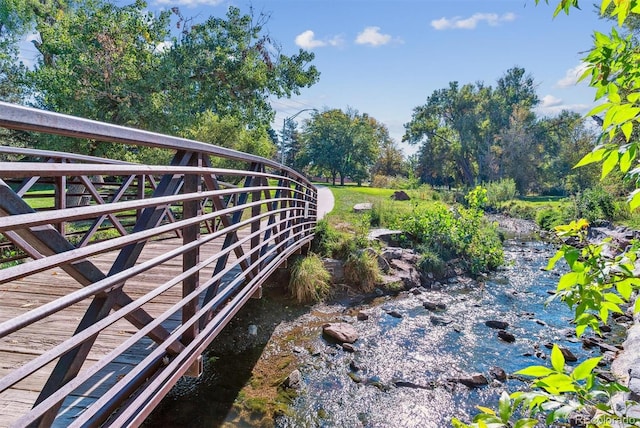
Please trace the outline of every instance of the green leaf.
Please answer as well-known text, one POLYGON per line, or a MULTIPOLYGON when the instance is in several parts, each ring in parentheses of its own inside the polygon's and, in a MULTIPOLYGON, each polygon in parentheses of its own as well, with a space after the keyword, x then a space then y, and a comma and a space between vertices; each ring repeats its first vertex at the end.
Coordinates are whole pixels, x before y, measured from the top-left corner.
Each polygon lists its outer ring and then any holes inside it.
POLYGON ((565 363, 565 360, 563 355, 558 346, 554 344, 554 345, 551 352, 551 362, 554 369, 558 372, 563 372, 565 363))
POLYGON ((635 189, 630 195, 628 200, 629 208, 632 212, 640 206, 640 189, 635 189))
POLYGON ((605 293, 603 296, 606 301, 611 302, 618 305, 625 304, 626 302, 616 294, 612 293, 605 293))
MULTIPOLYGON (((624 173, 628 172, 631 166, 633 158, 633 152, 630 150, 626 150, 620 157, 620 170, 624 173)), ((629 131, 629 136, 625 135, 626 139, 629 140, 631 133, 631 131, 629 131)), ((622 126, 624 127, 626 125, 631 125, 631 129, 632 127, 631 121, 626 124, 622 126)))
POLYGON ((558 250, 554 256, 550 259, 545 269, 548 270, 552 270, 555 266, 558 260, 559 261, 564 255, 564 251, 562 250, 558 250))
POLYGON ((602 169, 601 180, 605 178, 615 167, 618 162, 619 156, 618 151, 611 151, 606 157, 603 163, 602 169))
MULTIPOLYGON (((621 129, 625 138, 626 141, 630 141, 631 135, 633 131, 633 123, 629 121, 621 125, 621 129)), ((623 170, 622 163, 622 158, 621 161, 621 171, 622 169, 624 173, 625 172, 627 171, 630 165, 630 161, 626 169, 623 170)), ((626 151, 625 154, 627 153, 626 151)))
POLYGON ((511 416, 511 401, 509 395, 506 391, 503 391, 499 400, 499 413, 501 421, 506 424, 509 420, 511 416))
POLYGON ((608 150, 604 148, 600 148, 589 153, 584 156, 573 168, 577 168, 586 165, 596 162, 602 161, 604 155, 608 150))
POLYGON ((601 306, 599 311, 599 315, 602 321, 602 322, 606 324, 608 320, 609 311, 606 307, 602 306, 601 306))
POLYGON ((539 365, 533 365, 535 366, 530 366, 516 372, 515 374, 534 377, 540 377, 547 376, 553 373, 553 370, 547 367, 539 365))
POLYGON ((538 379, 535 383, 535 385, 540 387, 552 394, 556 394, 568 392, 575 392, 576 390, 575 386, 572 379, 568 375, 561 373, 556 373, 544 378, 538 379))
POLYGON ((585 379, 590 376, 593 370, 601 359, 603 357, 594 357, 596 358, 591 358, 579 364, 571 373, 571 377, 576 380, 581 380, 585 379))
POLYGON ((617 290, 623 298, 628 302, 630 298, 633 290, 633 286, 632 285, 633 283, 631 279, 627 278, 616 283, 616 288, 617 290))
POLYGON ((527 418, 525 419, 521 419, 516 422, 514 426, 514 428, 532 428, 536 427, 539 421, 536 419, 527 418))
POLYGON ((561 291, 570 288, 579 282, 579 278, 582 273, 576 272, 571 271, 563 275, 560 279, 557 286, 557 291, 561 291))
POLYGON ((634 314, 640 312, 640 298, 637 298, 634 305, 634 314))
POLYGON ((600 14, 604 16, 608 7, 612 0, 602 0, 600 11, 600 14))

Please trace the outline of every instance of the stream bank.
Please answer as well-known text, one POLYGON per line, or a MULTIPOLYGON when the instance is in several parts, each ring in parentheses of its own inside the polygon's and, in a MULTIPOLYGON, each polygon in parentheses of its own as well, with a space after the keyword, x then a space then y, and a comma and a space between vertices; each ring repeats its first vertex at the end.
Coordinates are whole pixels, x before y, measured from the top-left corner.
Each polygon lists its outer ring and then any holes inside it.
POLYGON ((332 302, 302 307, 293 303, 279 288, 269 289, 262 300, 251 301, 213 343, 205 357, 205 374, 200 379, 180 381, 144 426, 202 427, 219 426, 407 426, 436 427, 449 426, 451 417, 469 419, 477 412, 475 405, 495 406, 500 392, 522 387, 522 380, 502 377, 498 368, 509 374, 531 364, 544 364, 549 352, 548 343, 560 343, 579 360, 598 355, 604 350, 608 361, 612 359, 616 344, 624 340, 628 319, 613 324, 605 345, 585 348, 569 324, 572 314, 561 302, 542 306, 557 282, 558 274, 542 270, 555 249, 550 244, 516 235, 505 242, 505 266, 479 284, 469 278, 453 277, 438 290, 419 288, 393 295, 386 294, 364 298, 345 289, 339 291, 332 302), (322 326, 327 323, 345 323, 353 327, 359 336, 351 350, 323 338, 322 326), (492 320, 507 324, 503 330, 513 336, 513 342, 499 337, 500 332, 486 324, 492 320), (469 387, 461 380, 475 378, 487 384, 479 388, 469 387))

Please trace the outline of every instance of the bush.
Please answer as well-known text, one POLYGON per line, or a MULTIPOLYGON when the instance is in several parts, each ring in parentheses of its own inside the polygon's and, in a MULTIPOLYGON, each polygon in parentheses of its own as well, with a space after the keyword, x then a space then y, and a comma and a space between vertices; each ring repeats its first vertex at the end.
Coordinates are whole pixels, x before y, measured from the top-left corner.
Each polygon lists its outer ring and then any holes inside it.
POLYGON ((506 179, 502 179, 498 181, 488 183, 484 185, 487 191, 487 208, 497 209, 504 203, 513 200, 517 194, 516 182, 511 178, 506 179))
POLYGON ((311 253, 306 257, 300 258, 295 261, 291 270, 291 275, 288 288, 294 298, 300 303, 307 303, 320 301, 326 297, 330 292, 331 276, 324 266, 322 259, 316 254, 311 253))
POLYGON ((587 189, 576 197, 577 217, 586 219, 591 222, 598 220, 608 220, 612 221, 616 219, 616 208, 615 199, 613 195, 601 186, 597 186, 592 188, 587 189))
POLYGON ((535 220, 539 227, 544 230, 551 230, 557 226, 567 223, 564 216, 560 211, 548 208, 537 212, 535 220))
POLYGON ((376 255, 372 251, 363 250, 355 252, 350 255, 345 263, 344 270, 345 278, 349 284, 353 284, 365 292, 371 292, 375 287, 376 283, 380 280, 381 274, 376 255))
MULTIPOLYGON (((401 227, 407 234, 407 239, 411 240, 414 247, 422 248, 422 251, 431 262, 435 260, 434 255, 444 262, 456 258, 460 258, 470 273, 475 274, 497 268, 503 261, 503 255, 502 244, 496 227, 487 223, 479 209, 471 208, 450 209, 442 203, 435 203, 429 207, 416 207, 411 214, 401 219, 401 227)), ((470 198, 470 202, 480 196, 477 192, 470 198)), ((470 205, 477 205, 478 200, 470 205)))

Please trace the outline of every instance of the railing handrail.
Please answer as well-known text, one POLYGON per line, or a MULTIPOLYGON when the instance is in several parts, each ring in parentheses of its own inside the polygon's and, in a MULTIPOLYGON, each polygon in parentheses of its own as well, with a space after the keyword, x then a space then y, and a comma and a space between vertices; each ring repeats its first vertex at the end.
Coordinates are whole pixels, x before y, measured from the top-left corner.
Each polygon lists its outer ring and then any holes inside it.
POLYGON ((306 181, 305 177, 296 171, 271 159, 185 138, 178 137, 101 122, 4 102, 0 102, 0 127, 17 130, 43 132, 70 137, 93 139, 106 142, 114 142, 140 146, 140 145, 159 148, 196 152, 242 161, 260 163, 275 168, 285 170, 292 176, 298 177, 306 181))
POLYGON ((0 426, 10 418, 15 426, 138 426, 182 374, 196 375, 202 371, 202 352, 251 296, 258 295, 270 275, 292 255, 310 249, 318 214, 318 190, 304 175, 273 160, 201 142, 0 102, 0 128, 166 149, 174 155, 167 165, 147 165, 71 153, 0 145, 0 236, 3 240, 1 263, 11 262, 0 267, 0 286, 8 285, 0 312, 0 341, 6 345, 0 349, 0 359, 10 352, 12 367, 0 367, 0 408, 7 402, 19 401, 9 414, 0 413, 0 426), (218 167, 220 159, 234 160, 230 169, 218 167), (23 388, 39 394, 24 399, 23 388))

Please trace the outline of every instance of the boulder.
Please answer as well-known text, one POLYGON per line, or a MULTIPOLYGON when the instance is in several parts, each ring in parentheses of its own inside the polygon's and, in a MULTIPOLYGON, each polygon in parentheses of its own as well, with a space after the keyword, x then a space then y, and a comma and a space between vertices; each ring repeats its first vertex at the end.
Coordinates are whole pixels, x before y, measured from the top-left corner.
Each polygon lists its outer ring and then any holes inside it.
POLYGON ((452 320, 444 317, 436 316, 432 316, 431 315, 430 320, 433 325, 440 326, 445 326, 450 324, 454 321, 452 320))
POLYGON ((323 264, 325 268, 331 275, 331 279, 332 283, 336 284, 344 282, 344 262, 340 260, 328 258, 323 258, 323 264))
POLYGON ((477 373, 464 377, 455 379, 455 381, 464 385, 470 388, 477 388, 483 386, 488 385, 489 381, 482 373, 477 373))
POLYGON ((340 343, 354 343, 359 337, 357 332, 353 326, 349 324, 345 323, 329 323, 324 325, 323 326, 323 334, 328 337, 340 343))
POLYGON ((354 212, 359 213, 369 211, 371 211, 373 207, 372 203, 361 203, 354 205, 354 207, 353 208, 354 212))
POLYGON ((429 301, 425 301, 424 303, 423 301, 423 307, 428 310, 433 311, 439 311, 446 310, 446 304, 442 303, 433 302, 429 301))
POLYGON ((292 372, 289 375, 285 380, 283 385, 287 388, 296 389, 296 390, 301 388, 302 386, 302 378, 300 373, 297 369, 292 372))
POLYGON ((396 191, 391 195, 391 199, 401 201, 406 201, 411 200, 410 196, 404 191, 400 190, 402 191, 396 191))
POLYGON ((504 321, 494 320, 486 320, 485 325, 491 328, 501 330, 505 330, 509 325, 508 323, 504 321))
POLYGON ((509 343, 512 343, 516 340, 514 335, 504 330, 499 330, 498 333, 498 337, 502 340, 509 343))
POLYGON ((507 375, 505 371, 501 367, 495 366, 489 370, 490 375, 495 379, 499 381, 503 382, 507 380, 507 375))

